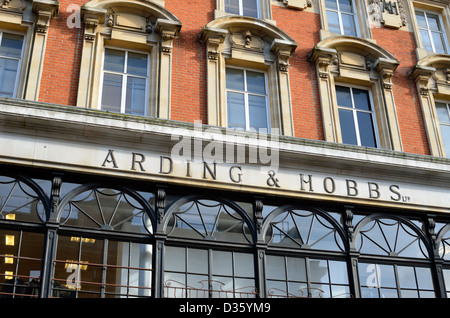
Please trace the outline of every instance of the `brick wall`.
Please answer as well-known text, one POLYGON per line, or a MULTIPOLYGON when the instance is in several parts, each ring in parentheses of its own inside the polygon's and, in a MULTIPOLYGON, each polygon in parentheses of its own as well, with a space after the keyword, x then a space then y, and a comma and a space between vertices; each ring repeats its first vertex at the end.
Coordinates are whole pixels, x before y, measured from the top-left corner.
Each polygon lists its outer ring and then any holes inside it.
POLYGON ((412 79, 409 78, 409 73, 417 62, 415 50, 417 46, 414 38, 414 34, 410 32, 399 30, 393 30, 386 28, 373 28, 372 31, 373 38, 377 41, 377 44, 383 47, 397 58, 400 64, 394 74, 393 81, 393 87, 394 99, 404 151, 407 152, 421 154, 429 154, 429 150, 419 98, 415 83, 412 79))
POLYGON ((294 133, 295 137, 324 140, 322 125, 322 121, 317 79, 315 67, 309 60, 308 55, 319 41, 320 19, 319 15, 303 11, 299 11, 278 6, 272 6, 272 17, 276 22, 278 27, 284 31, 294 39, 298 45, 296 50, 290 61, 289 75, 292 100, 292 108, 294 123, 294 133))
POLYGON ((67 21, 73 11, 66 12, 69 5, 73 4, 81 6, 87 0, 59 0, 59 12, 57 17, 51 20, 49 29, 40 90, 39 100, 44 102, 60 104, 73 106, 76 105, 79 76, 83 39, 83 28, 68 28, 67 21))
POLYGON ((214 12, 216 5, 216 0, 193 0, 183 1, 182 4, 177 0, 166 0, 165 4, 166 8, 170 11, 182 22, 182 26, 180 35, 174 42, 172 76, 171 113, 171 119, 176 120, 190 122, 198 119, 207 124, 207 108, 206 85, 207 81, 206 74, 206 68, 207 64, 206 55, 206 47, 205 43, 200 43, 199 39, 199 35, 204 26, 214 18, 214 12))
MULTIPOLYGON (((206 44, 200 43, 198 37, 203 27, 213 19, 216 0, 184 0, 181 6, 178 0, 166 0, 165 5, 182 23, 181 35, 174 42, 172 76, 171 115, 173 120, 192 122, 197 119, 207 123, 206 54, 206 44)), ((294 123, 294 133, 296 137, 320 140, 324 139, 317 79, 315 67, 309 60, 308 55, 319 41, 320 19, 319 15, 311 12, 294 10, 274 5, 272 9, 272 14, 277 26, 291 36, 297 43, 298 47, 290 61, 289 71, 291 88, 294 123)), ((83 28, 69 28, 66 21, 72 12, 66 12, 69 4, 81 5, 87 0, 60 0, 59 16, 51 20, 44 63, 39 101, 68 105, 75 105, 76 101, 83 36, 83 28)), ((415 84, 407 75, 416 63, 415 50, 416 46, 413 34, 407 31, 379 28, 371 30, 377 43, 395 56, 401 62, 393 78, 395 103, 405 152, 429 154, 428 144, 415 84)))

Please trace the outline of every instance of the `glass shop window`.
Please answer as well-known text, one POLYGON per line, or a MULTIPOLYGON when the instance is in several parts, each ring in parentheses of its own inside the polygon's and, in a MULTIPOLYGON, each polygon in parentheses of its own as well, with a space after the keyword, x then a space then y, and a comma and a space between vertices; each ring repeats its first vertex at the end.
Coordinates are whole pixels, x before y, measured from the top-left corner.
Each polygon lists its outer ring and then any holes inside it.
POLYGON ((129 298, 150 297, 152 293, 152 270, 153 246, 149 244, 76 236, 59 236, 56 258, 54 262, 54 272, 52 281, 53 297, 66 298, 129 298))
POLYGON ((346 262, 342 261, 297 257, 266 255, 266 282, 268 297, 279 298, 296 298, 300 297, 315 298, 347 298, 351 297, 346 262))
POLYGON ((0 232, 0 298, 25 298, 38 297, 40 289, 40 282, 43 248, 44 238, 44 234, 20 231, 16 231, 1 229, 0 232))
POLYGON ((178 247, 166 246, 165 251, 164 270, 164 297, 171 298, 255 298, 257 294, 255 283, 255 279, 254 258, 253 254, 229 251, 223 251, 178 247))

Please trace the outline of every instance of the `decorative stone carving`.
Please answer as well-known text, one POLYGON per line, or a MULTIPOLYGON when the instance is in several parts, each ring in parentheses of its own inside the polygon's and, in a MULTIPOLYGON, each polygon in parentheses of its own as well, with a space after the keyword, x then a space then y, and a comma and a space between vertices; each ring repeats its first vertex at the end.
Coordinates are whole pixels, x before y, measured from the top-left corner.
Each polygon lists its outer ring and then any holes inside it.
POLYGON ((220 45, 224 42, 228 34, 228 31, 220 29, 210 29, 208 30, 204 30, 200 35, 200 41, 208 43, 207 44, 207 49, 208 59, 213 61, 218 59, 220 45))
POLYGON ((2 6, 1 4, 1 8, 10 11, 21 12, 25 9, 26 5, 25 1, 23 0, 4 0, 2 6))
POLYGON ((231 44, 232 47, 245 49, 259 52, 263 52, 264 48, 264 43, 259 37, 252 35, 250 31, 248 31, 244 33, 235 33, 230 36, 230 40, 231 44))
POLYGON ((32 9, 33 13, 37 14, 38 18, 36 24, 36 32, 41 33, 46 33, 48 29, 50 22, 51 18, 57 16, 59 6, 58 2, 54 1, 43 1, 45 0, 38 1, 34 0, 32 9))
POLYGON ((155 26, 155 31, 161 35, 161 48, 164 53, 171 53, 172 51, 174 38, 178 36, 181 28, 181 24, 173 21, 162 19, 158 19, 155 26))
POLYGON ((300 10, 304 10, 309 7, 312 7, 313 2, 311 1, 313 0, 278 0, 281 1, 289 8, 300 10))

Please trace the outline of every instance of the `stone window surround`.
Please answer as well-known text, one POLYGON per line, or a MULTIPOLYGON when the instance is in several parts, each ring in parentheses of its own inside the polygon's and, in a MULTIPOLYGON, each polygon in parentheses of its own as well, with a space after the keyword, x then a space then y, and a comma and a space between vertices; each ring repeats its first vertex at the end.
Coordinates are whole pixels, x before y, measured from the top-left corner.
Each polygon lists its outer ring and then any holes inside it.
POLYGON ((410 77, 415 80, 420 100, 425 127, 428 139, 431 156, 444 157, 448 155, 445 151, 438 118, 435 105, 435 101, 450 101, 450 55, 444 54, 433 54, 425 57, 419 61, 411 72, 410 77))
POLYGON ((82 16, 85 28, 80 71, 80 79, 78 91, 77 106, 90 108, 99 109, 100 78, 102 73, 102 64, 95 61, 102 61, 104 46, 125 47, 150 54, 149 104, 148 116, 170 119, 171 72, 173 41, 179 34, 181 27, 181 23, 177 18, 161 5, 161 1, 148 2, 144 3, 136 0, 132 0, 125 2, 118 0, 104 2, 97 0, 92 0, 82 6, 82 16))
POLYGON ((269 99, 272 128, 279 129, 280 134, 290 136, 294 134, 289 80, 289 59, 297 46, 294 40, 281 30, 272 24, 254 18, 229 15, 215 20, 207 24, 200 34, 200 39, 207 44, 207 107, 208 125, 223 127, 227 127, 225 84, 225 69, 227 65, 231 65, 262 70, 267 73, 269 90, 269 99))
POLYGON ((3 3, 0 8, 0 30, 8 32, 17 33, 24 36, 22 63, 19 72, 19 79, 15 97, 30 100, 37 101, 39 97, 40 83, 42 75, 44 61, 48 30, 51 18, 57 17, 59 5, 57 1, 49 0, 34 0, 30 2, 23 0, 16 0, 3 3))
POLYGON ((370 41, 350 36, 338 36, 326 39, 318 43, 310 55, 311 61, 315 63, 319 85, 319 90, 325 140, 332 142, 342 143, 342 138, 335 89, 336 84, 346 84, 364 86, 372 92, 380 143, 379 148, 402 151, 402 145, 396 111, 394 102, 392 76, 399 63, 389 52, 370 41))
POLYGON ((450 43, 449 38, 450 31, 449 27, 450 15, 450 6, 436 2, 431 3, 429 2, 414 1, 409 6, 409 14, 411 18, 411 23, 413 30, 414 35, 417 45, 416 51, 417 59, 420 60, 431 54, 437 54, 432 52, 428 51, 423 47, 420 37, 419 30, 417 22, 415 12, 415 8, 423 11, 432 12, 439 15, 441 19, 442 25, 446 38, 445 37, 447 49, 449 49, 448 44, 450 43))

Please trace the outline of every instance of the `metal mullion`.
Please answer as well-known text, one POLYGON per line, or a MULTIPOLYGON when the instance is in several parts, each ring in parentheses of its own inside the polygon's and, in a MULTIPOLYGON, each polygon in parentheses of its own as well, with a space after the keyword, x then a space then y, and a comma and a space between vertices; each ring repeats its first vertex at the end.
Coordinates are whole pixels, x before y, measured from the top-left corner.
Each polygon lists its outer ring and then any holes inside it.
POLYGON ((102 274, 100 290, 100 296, 101 298, 105 298, 106 290, 105 292, 106 286, 106 278, 107 272, 106 274, 107 269, 107 265, 108 247, 109 243, 108 239, 104 239, 103 246, 103 259, 102 264, 103 262, 102 270, 102 274))

